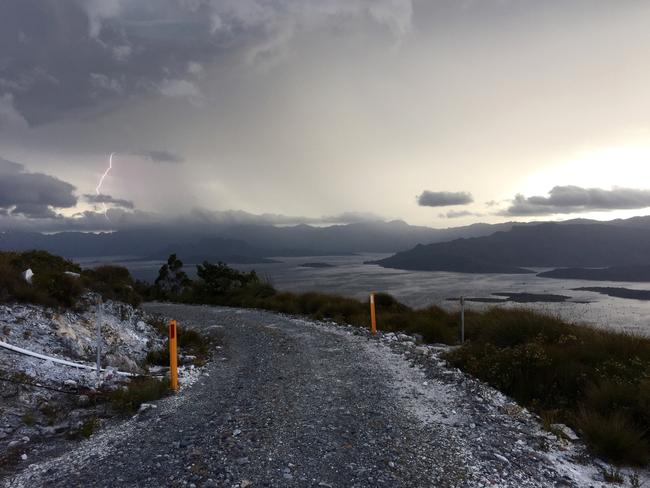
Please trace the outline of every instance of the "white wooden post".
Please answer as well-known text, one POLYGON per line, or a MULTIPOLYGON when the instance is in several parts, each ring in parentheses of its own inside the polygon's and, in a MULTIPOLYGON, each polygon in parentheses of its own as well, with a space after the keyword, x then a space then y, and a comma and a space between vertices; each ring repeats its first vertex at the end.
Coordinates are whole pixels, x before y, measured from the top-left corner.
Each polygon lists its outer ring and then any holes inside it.
POLYGON ((465 339, 465 301, 463 296, 460 297, 460 301, 461 313, 460 311, 461 319, 461 344, 463 344, 465 339))
POLYGON ((103 320, 103 306, 102 299, 100 298, 97 305, 96 334, 96 365, 97 383, 100 379, 101 369, 101 361, 100 357, 101 351, 101 328, 103 320))

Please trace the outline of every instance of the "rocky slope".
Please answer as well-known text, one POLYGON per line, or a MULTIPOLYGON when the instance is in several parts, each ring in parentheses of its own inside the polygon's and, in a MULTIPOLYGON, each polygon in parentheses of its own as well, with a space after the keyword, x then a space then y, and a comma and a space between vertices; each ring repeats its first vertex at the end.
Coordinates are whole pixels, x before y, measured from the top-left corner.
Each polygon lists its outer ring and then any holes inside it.
MULTIPOLYGON (((97 404, 94 400, 99 390, 116 388, 128 379, 118 374, 118 370, 134 373, 143 373, 141 365, 149 350, 163 346, 163 338, 152 324, 152 319, 142 311, 120 303, 107 302, 103 305, 102 322, 101 365, 106 369, 98 380, 95 370, 79 369, 22 354, 0 347, 0 474, 28 462, 32 451, 38 447, 45 451, 66 448, 57 441, 67 438, 88 435, 112 415, 105 404, 97 404)), ((59 312, 34 305, 0 305, 0 342, 54 358, 94 366, 96 353, 97 296, 86 295, 79 305, 80 310, 59 312)))

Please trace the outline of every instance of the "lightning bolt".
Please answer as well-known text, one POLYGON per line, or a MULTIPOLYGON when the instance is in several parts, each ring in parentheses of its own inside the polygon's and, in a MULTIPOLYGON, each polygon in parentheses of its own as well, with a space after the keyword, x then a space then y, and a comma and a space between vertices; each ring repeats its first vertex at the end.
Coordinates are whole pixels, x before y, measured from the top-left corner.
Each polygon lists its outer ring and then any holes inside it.
MULTIPOLYGON (((101 188, 103 184, 104 180, 112 169, 112 163, 113 157, 115 153, 113 151, 109 157, 109 165, 101 177, 95 190, 98 197, 101 192, 101 188)), ((108 209, 106 203, 102 202, 104 216, 110 221, 110 219, 107 214, 108 209)))

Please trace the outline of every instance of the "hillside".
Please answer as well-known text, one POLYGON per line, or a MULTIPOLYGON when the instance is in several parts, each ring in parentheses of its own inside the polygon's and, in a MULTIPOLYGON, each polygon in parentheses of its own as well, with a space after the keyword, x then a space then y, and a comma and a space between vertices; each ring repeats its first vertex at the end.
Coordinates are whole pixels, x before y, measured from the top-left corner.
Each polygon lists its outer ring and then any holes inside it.
POLYGON ((604 223, 566 224, 545 223, 539 225, 517 226, 506 232, 498 232, 489 236, 418 246, 408 251, 398 253, 388 258, 374 262, 384 267, 415 270, 428 270, 485 273, 493 272, 506 273, 522 273, 521 268, 534 267, 587 267, 630 266, 650 263, 650 229, 641 227, 628 227, 604 223))

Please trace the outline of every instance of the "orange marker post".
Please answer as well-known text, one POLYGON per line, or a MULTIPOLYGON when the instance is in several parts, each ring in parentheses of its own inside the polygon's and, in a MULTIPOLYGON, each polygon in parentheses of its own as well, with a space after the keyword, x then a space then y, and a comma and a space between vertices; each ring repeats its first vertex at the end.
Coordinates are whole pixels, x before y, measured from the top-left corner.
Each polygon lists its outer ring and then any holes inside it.
POLYGON ((174 391, 178 391, 178 381, 177 358, 177 333, 176 320, 170 320, 169 325, 169 340, 170 362, 170 389, 174 391))
POLYGON ((371 292, 370 297, 370 303, 371 325, 371 331, 373 335, 376 335, 377 328, 376 327, 376 322, 375 301, 375 294, 371 292))

